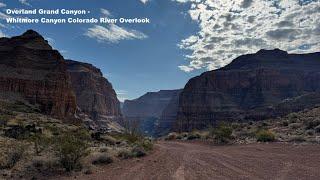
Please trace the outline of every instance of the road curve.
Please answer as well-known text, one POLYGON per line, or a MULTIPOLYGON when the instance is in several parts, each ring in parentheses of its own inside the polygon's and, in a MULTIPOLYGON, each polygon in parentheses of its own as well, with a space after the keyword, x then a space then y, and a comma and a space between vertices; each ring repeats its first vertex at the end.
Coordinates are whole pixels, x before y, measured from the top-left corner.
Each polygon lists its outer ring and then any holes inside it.
POLYGON ((236 145, 224 146, 216 146, 199 143, 175 142, 168 142, 161 141, 156 144, 154 152, 146 157, 139 159, 134 159, 122 161, 105 166, 99 171, 93 174, 76 177, 76 179, 93 180, 111 179, 130 180, 157 180, 167 180, 171 179, 175 180, 204 179, 252 179, 256 180, 261 179, 319 179, 320 175, 320 145, 303 145, 281 144, 277 143, 267 144, 236 145))

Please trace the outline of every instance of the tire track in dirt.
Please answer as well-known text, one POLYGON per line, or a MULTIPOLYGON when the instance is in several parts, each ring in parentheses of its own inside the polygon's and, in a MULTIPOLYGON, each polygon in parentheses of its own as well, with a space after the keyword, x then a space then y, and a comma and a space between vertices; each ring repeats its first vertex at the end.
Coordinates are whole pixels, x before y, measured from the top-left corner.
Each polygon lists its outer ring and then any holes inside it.
POLYGON ((85 180, 89 179, 96 180, 114 179, 127 180, 168 180, 215 179, 303 179, 318 179, 320 176, 319 166, 320 168, 320 145, 298 145, 273 143, 269 144, 236 145, 226 146, 216 146, 199 143, 169 141, 160 141, 155 146, 155 150, 149 155, 140 159, 134 159, 121 161, 102 167, 101 170, 91 175, 82 175, 75 178, 85 180))

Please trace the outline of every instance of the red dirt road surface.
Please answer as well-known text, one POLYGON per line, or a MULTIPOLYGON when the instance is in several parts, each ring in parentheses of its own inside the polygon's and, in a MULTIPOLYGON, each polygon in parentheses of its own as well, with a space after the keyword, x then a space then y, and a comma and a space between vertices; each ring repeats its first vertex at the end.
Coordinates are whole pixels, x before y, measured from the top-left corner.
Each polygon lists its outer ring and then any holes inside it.
POLYGON ((156 143, 154 152, 144 158, 127 160, 103 166, 100 171, 90 175, 83 175, 75 179, 84 179, 101 180, 106 179, 119 180, 153 180, 157 179, 162 180, 168 180, 172 179, 183 180, 196 179, 194 180, 205 179, 252 179, 256 180, 261 179, 286 179, 290 180, 297 179, 320 179, 320 145, 299 145, 272 143, 268 144, 234 145, 226 146, 219 146, 207 145, 199 143, 175 142, 162 142, 156 143))

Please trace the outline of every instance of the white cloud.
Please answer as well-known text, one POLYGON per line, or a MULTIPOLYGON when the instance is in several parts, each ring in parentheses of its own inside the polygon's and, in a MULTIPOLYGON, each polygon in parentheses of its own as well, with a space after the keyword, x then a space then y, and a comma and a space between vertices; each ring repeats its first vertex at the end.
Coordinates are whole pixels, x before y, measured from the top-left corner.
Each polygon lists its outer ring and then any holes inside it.
POLYGON ((6 7, 6 4, 5 4, 1 2, 0 3, 0 8, 6 7))
POLYGON ((116 94, 119 95, 126 95, 128 92, 125 90, 116 90, 116 94))
POLYGON ((143 3, 145 4, 150 0, 139 0, 143 3))
POLYGON ((182 65, 177 67, 179 67, 179 69, 181 69, 183 71, 187 72, 191 72, 193 69, 194 71, 194 69, 188 66, 182 65))
POLYGON ((0 38, 3 37, 7 37, 0 29, 0 38))
POLYGON ((107 17, 110 17, 111 15, 110 11, 106 10, 108 9, 101 8, 100 10, 101 14, 107 17))
POLYGON ((128 92, 124 90, 116 90, 117 98, 122 102, 124 102, 127 98, 127 94, 128 92))
POLYGON ((147 38, 147 34, 146 36, 144 33, 134 30, 127 29, 122 27, 120 27, 114 24, 111 24, 106 27, 100 26, 101 25, 96 25, 88 29, 88 31, 84 34, 87 36, 91 38, 97 39, 100 43, 101 42, 118 43, 119 41, 124 40, 140 39, 144 39, 147 38))
POLYGON ((182 65, 178 67, 184 71, 189 72, 195 69, 206 68, 209 70, 216 69, 230 63, 233 59, 242 54, 253 53, 261 49, 268 49, 279 48, 294 53, 304 53, 320 51, 320 4, 319 0, 302 1, 300 0, 227 0, 172 0, 181 3, 189 3, 190 5, 188 12, 192 20, 198 22, 199 28, 199 32, 181 41, 178 47, 192 51, 185 57, 191 62, 187 65, 182 65), (300 48, 303 44, 305 48, 300 48))
POLYGON ((5 20, 8 18, 10 18, 10 16, 1 12, 0 13, 0 19, 5 20))
POLYGON ((31 6, 31 4, 27 1, 29 0, 19 0, 20 3, 27 6, 31 6))

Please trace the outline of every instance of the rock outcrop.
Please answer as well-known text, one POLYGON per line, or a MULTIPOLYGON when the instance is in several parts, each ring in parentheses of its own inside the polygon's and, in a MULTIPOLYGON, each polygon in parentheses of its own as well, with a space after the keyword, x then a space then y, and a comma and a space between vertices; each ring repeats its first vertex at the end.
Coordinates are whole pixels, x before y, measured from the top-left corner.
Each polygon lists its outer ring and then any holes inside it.
POLYGON ((89 124, 94 128, 98 128, 107 127, 107 123, 108 124, 113 121, 117 121, 122 117, 120 107, 120 103, 117 97, 116 93, 111 84, 105 77, 104 79, 102 72, 97 68, 90 64, 71 60, 66 61, 67 66, 71 79, 72 88, 75 93, 77 105, 80 109, 80 112, 88 115, 89 124))
POLYGON ((64 59, 57 50, 53 50, 52 48, 44 38, 36 32, 32 30, 29 30, 20 36, 9 38, 0 38, 0 92, 4 97, 7 94, 17 94, 28 101, 33 104, 37 104, 42 112, 53 116, 62 119, 74 116, 76 109, 75 97, 70 85, 70 79, 64 59))
POLYGON ((261 50, 254 54, 243 55, 237 58, 230 64, 220 69, 203 73, 203 74, 192 79, 187 83, 180 96, 179 102, 178 115, 176 123, 176 128, 180 130, 191 130, 195 128, 203 128, 221 121, 233 121, 260 120, 272 117, 280 116, 314 106, 320 103, 319 99, 320 87, 320 53, 302 54, 289 54, 276 48, 275 50, 261 50))
POLYGON ((165 111, 172 113, 167 106, 173 106, 171 101, 177 97, 180 90, 161 90, 157 92, 149 92, 142 96, 134 100, 125 100, 122 111, 124 116, 127 120, 136 120, 140 121, 141 125, 141 129, 149 135, 153 135, 159 134, 158 125, 165 126, 166 128, 167 120, 161 117, 169 117, 172 118, 171 114, 166 116, 163 116, 163 110, 168 109, 165 111))

